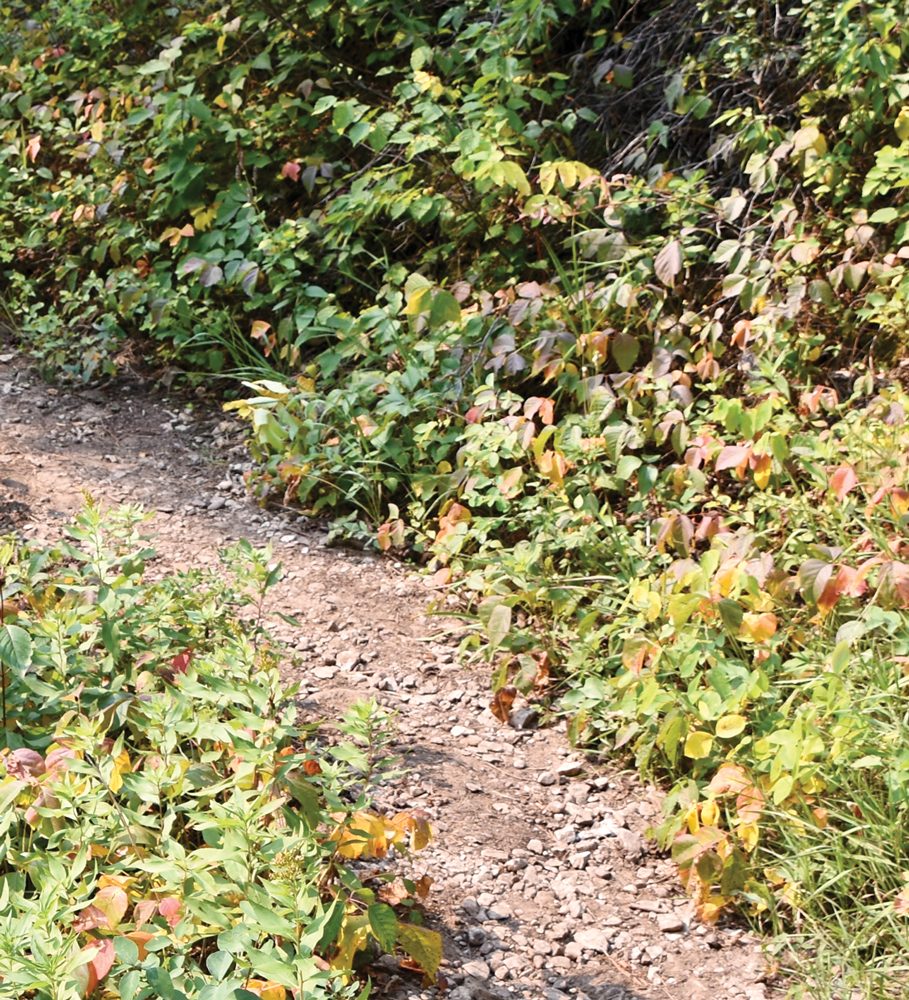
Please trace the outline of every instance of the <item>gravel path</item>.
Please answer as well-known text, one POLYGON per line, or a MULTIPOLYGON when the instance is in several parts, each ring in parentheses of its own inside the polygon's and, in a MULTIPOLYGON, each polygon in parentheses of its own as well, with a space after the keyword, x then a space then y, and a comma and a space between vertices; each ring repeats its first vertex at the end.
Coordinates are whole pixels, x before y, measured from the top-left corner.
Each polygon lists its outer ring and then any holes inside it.
MULTIPOLYGON (((50 387, 31 375, 15 354, 0 355, 0 532, 17 530, 29 538, 53 540, 81 504, 83 489, 105 504, 138 503, 157 511, 151 523, 159 553, 152 572, 217 564, 217 547, 242 536, 259 545, 271 539, 286 575, 272 593, 271 610, 296 616, 305 627, 296 630, 276 617, 272 627, 294 650, 286 672, 304 683, 301 709, 306 717, 328 716, 355 698, 372 695, 400 712, 399 750, 409 771, 378 805, 427 809, 433 820, 437 841, 406 865, 434 880, 428 903, 429 923, 444 934, 446 960, 442 969, 452 1000, 517 996, 542 1000, 656 1000, 763 1000, 782 995, 761 979, 765 969, 759 942, 738 925, 710 928, 693 923, 689 905, 670 864, 646 839, 645 830, 659 814, 660 795, 630 775, 572 753, 561 731, 519 730, 501 725, 488 710, 489 681, 482 669, 468 670, 456 663, 457 635, 424 614, 433 595, 407 567, 372 555, 327 547, 323 529, 291 512, 260 511, 246 496, 241 475, 250 466, 241 427, 203 399, 160 395, 138 377, 79 392, 50 387)), ((438 995, 385 955, 374 970, 376 996, 427 1000, 438 995)))

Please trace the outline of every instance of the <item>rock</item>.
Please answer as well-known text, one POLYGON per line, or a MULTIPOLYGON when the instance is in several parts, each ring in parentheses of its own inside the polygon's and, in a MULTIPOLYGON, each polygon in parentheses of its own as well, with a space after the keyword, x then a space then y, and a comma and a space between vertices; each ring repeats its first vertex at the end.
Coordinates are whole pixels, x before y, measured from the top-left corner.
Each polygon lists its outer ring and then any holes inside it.
POLYGON ((468 929, 467 934, 468 943, 473 947, 478 947, 486 941, 487 935, 486 931, 479 927, 472 927, 468 929))
POLYGON ((454 725, 449 731, 450 735, 457 737, 469 736, 474 734, 473 730, 460 725, 454 725))
POLYGON ((620 844, 625 853, 634 856, 641 854, 644 846, 642 836, 636 832, 620 828, 616 835, 620 844))
POLYGON ((510 713, 509 720, 511 727, 517 730, 527 730, 536 728, 539 720, 539 713, 536 707, 532 706, 527 706, 515 710, 510 713))
POLYGON ((216 496, 208 503, 207 508, 208 512, 215 512, 223 509, 226 505, 226 501, 224 497, 216 496))
POLYGON ((608 953, 609 949, 609 938, 605 932, 599 929, 593 928, 588 928, 575 933, 574 938, 574 942, 584 949, 602 953, 608 953))
POLYGON ((486 962, 478 959, 474 959, 463 964, 461 970, 465 976, 484 980, 490 978, 490 968, 486 962))
POLYGON ((544 844, 538 839, 530 839, 526 846, 528 851, 534 854, 541 855, 544 851, 544 844))
POLYGON ((667 904, 661 901, 647 900, 639 900, 629 904, 631 909, 645 912, 658 913, 665 913, 667 910, 667 904))
POLYGON ((559 777, 570 777, 578 775, 582 772, 583 768, 582 764, 577 761, 568 760, 558 765, 555 770, 555 774, 559 777))
POLYGON ((345 650, 338 653, 334 660, 336 664, 342 671, 349 671, 360 662, 360 655, 358 651, 354 650, 345 650))
POLYGON ((556 775, 548 771, 544 771, 539 775, 537 780, 540 785, 547 786, 555 785, 558 779, 557 779, 556 775))
POLYGON ((684 931, 685 927, 684 923, 680 917, 672 912, 665 914, 659 914, 657 918, 657 923, 659 930, 663 933, 676 933, 684 931))
POLYGON ((312 674, 317 678, 321 680, 327 680, 332 679, 335 675, 336 671, 334 667, 324 666, 312 668, 312 674))

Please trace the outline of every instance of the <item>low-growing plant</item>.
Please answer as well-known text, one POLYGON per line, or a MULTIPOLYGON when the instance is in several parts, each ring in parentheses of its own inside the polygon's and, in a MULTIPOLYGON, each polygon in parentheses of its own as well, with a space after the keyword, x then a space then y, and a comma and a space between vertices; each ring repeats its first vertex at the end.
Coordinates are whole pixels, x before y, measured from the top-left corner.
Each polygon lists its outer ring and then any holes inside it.
POLYGON ((281 683, 280 650, 263 629, 262 601, 281 569, 243 541, 226 557, 234 576, 200 570, 147 583, 144 566, 155 555, 138 533, 145 516, 132 506, 104 513, 90 500, 71 528, 70 540, 46 549, 7 536, 0 540, 0 567, 3 746, 0 750, 0 989, 22 997, 73 1000, 105 990, 127 999, 159 996, 197 1000, 366 995, 354 966, 373 948, 404 951, 413 967, 433 978, 441 960, 440 937, 421 926, 414 903, 426 896, 430 880, 394 882, 395 871, 380 864, 367 875, 357 861, 423 848, 432 835, 425 815, 418 810, 384 817, 369 809, 373 789, 394 777, 396 762, 388 753, 394 722, 375 702, 354 704, 330 737, 316 724, 298 725, 294 686, 281 683))

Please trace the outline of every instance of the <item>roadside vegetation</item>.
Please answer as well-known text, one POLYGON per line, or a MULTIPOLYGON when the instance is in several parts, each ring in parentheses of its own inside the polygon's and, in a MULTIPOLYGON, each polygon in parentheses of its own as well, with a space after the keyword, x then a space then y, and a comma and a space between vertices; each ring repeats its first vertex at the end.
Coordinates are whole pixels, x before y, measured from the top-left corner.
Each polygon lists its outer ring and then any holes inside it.
POLYGON ((58 547, 42 548, 0 538, 2 721, 5 737, 0 760, 0 995, 26 1000, 76 1000, 90 996, 184 1000, 235 1000, 366 996, 361 971, 382 951, 403 950, 411 967, 434 978, 441 959, 441 938, 422 926, 418 905, 429 885, 397 877, 385 854, 424 847, 432 835, 423 813, 380 816, 369 808, 375 786, 394 777, 394 759, 386 752, 394 734, 393 720, 373 702, 358 703, 330 728, 298 723, 294 686, 283 685, 278 670, 281 651, 260 625, 262 602, 281 570, 243 541, 221 555, 234 574, 195 571, 149 583, 144 578, 146 562, 155 556, 139 532, 145 516, 135 507, 103 513, 90 501, 58 547))
POLYGON ((0 13, 0 267, 18 340, 47 372, 90 381, 144 351, 198 379, 241 375, 245 388, 229 406, 247 421, 259 470, 249 484, 264 503, 275 499, 333 519, 336 531, 417 558, 478 624, 464 652, 491 665, 495 711, 504 718, 516 697, 549 701, 579 746, 615 749, 671 789, 657 837, 672 852, 705 921, 736 910, 795 943, 778 958, 805 997, 900 995, 909 973, 909 724, 904 702, 909 662, 909 403, 900 385, 909 293, 909 29, 899 4, 845 2, 746 7, 710 0, 628 4, 622 0, 504 0, 500 4, 320 0, 168 6, 83 1, 32 8, 13 3, 0 13))

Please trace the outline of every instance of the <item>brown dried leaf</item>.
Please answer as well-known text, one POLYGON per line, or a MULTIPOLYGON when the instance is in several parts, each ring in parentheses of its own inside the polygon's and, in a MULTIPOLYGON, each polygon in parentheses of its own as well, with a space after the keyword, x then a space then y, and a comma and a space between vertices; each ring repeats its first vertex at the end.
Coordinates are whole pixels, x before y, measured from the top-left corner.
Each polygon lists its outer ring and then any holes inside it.
POLYGON ((507 723, 510 715, 511 709, 517 695, 517 689, 512 685, 506 685, 497 692, 490 703, 489 707, 491 711, 500 722, 507 723))

